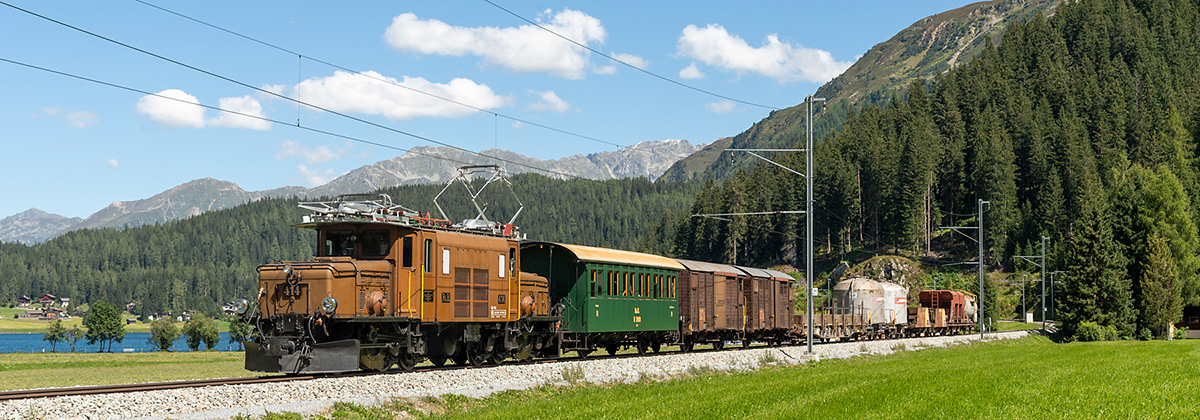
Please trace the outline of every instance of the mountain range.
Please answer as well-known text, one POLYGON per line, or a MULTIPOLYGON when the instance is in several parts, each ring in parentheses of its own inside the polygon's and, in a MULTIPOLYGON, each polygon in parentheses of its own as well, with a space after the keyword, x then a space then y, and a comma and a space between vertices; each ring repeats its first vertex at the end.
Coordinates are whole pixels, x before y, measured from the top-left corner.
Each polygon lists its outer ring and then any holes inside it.
MULTIPOLYGON (((892 96, 901 94, 904 88, 918 78, 931 78, 953 67, 973 60, 989 41, 998 41, 1009 23, 1023 21, 1038 13, 1051 14, 1062 0, 995 0, 975 3, 921 19, 888 40, 874 46, 843 73, 818 89, 814 96, 826 99, 824 107, 817 107, 814 116, 814 139, 818 141, 825 135, 838 131, 850 110, 869 105, 884 105, 892 96)), ((744 155, 733 155, 728 159, 718 159, 722 148, 790 148, 802 144, 805 134, 806 109, 801 98, 796 98, 800 105, 776 111, 736 136, 720 140, 709 147, 715 150, 695 154, 677 162, 663 174, 662 178, 676 181, 698 178, 724 179, 737 171, 758 164, 758 159, 744 155)))
POLYGON ((93 228, 119 228, 164 222, 193 216, 206 212, 231 207, 269 197, 298 197, 307 198, 330 197, 340 194, 370 192, 391 186, 448 182, 457 174, 455 161, 473 165, 502 164, 510 174, 540 172, 552 177, 571 176, 597 180, 640 177, 655 180, 675 161, 693 154, 702 148, 685 140, 644 141, 613 151, 545 160, 528 157, 507 150, 490 149, 479 153, 515 163, 506 163, 449 147, 416 147, 401 156, 354 169, 325 184, 312 188, 290 186, 260 191, 245 191, 235 183, 209 178, 190 181, 148 198, 134 201, 117 201, 85 218, 71 218, 42 211, 34 208, 0 220, 0 242, 39 243, 76 229, 93 228), (553 172, 536 171, 531 168, 543 168, 553 172))

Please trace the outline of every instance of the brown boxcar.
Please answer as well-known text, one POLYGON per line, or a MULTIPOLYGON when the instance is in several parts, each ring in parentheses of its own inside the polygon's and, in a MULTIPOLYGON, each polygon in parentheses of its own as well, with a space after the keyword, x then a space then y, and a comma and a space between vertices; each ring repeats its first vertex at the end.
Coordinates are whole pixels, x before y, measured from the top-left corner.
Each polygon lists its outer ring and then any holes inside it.
POLYGON ((791 292, 791 287, 795 280, 781 272, 748 267, 738 267, 746 275, 743 285, 743 294, 745 301, 743 313, 747 338, 743 341, 743 345, 749 345, 750 341, 761 340, 776 343, 783 341, 787 333, 792 327, 793 318, 790 314, 793 306, 791 292))
POLYGON ((710 343, 720 348, 726 340, 743 340, 745 327, 743 313, 744 297, 742 293, 742 284, 747 275, 735 266, 687 260, 676 260, 687 269, 680 274, 683 281, 679 284, 681 341, 686 349, 698 343, 710 343))
POLYGON ((957 333, 970 330, 973 326, 973 320, 969 319, 966 311, 967 299, 963 292, 947 290, 921 290, 918 295, 918 307, 909 309, 909 325, 910 333, 918 335, 937 335, 957 333))

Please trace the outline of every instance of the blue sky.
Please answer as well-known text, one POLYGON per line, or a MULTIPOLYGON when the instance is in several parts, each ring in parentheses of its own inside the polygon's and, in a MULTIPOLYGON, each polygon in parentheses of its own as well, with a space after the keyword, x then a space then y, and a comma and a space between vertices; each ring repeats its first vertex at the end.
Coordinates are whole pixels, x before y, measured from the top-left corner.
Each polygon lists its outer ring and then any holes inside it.
MULTIPOLYGON (((317 59, 371 75, 365 78, 225 33, 131 0, 105 2, 2 0, 13 5, 261 89, 293 97, 395 129, 475 151, 496 147, 544 159, 614 150, 616 146, 550 131, 416 94, 379 81, 383 79, 510 116, 621 145, 653 140, 682 139, 701 144, 739 133, 769 114, 769 109, 731 102, 673 85, 577 47, 480 0, 449 2, 178 2, 144 1, 317 59)), ((361 166, 398 156, 401 152, 64 77, 0 61, 0 145, 3 151, 1 218, 31 208, 82 218, 113 202, 142 199, 191 180, 208 177, 235 182, 248 191, 291 185, 314 186, 361 166)), ((919 19, 967 4, 962 1, 716 2, 584 2, 493 0, 499 5, 599 51, 668 78, 743 101, 782 108, 795 105, 871 48, 919 19)), ((0 7, 0 57, 196 103, 289 122, 404 149, 435 144, 309 108, 122 47, 5 6, 0 7)))

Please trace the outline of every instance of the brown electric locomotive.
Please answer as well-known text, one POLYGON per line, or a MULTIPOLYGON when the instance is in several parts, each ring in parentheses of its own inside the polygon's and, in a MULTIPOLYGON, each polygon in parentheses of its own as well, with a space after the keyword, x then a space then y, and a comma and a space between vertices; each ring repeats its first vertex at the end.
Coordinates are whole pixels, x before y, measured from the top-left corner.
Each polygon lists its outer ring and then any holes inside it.
POLYGON ((509 357, 528 358, 547 344, 557 318, 551 316, 546 278, 519 271, 520 257, 517 231, 512 225, 489 222, 467 227, 428 217, 392 203, 386 194, 365 199, 361 196, 339 196, 336 201, 300 204, 314 213, 297 226, 317 230, 317 257, 309 261, 285 261, 260 267, 257 308, 248 318, 259 334, 254 341, 246 343, 246 369, 253 371, 300 373, 338 372, 362 369, 385 370, 395 365, 407 370, 426 358, 438 366, 449 360, 478 365, 496 363, 509 357))

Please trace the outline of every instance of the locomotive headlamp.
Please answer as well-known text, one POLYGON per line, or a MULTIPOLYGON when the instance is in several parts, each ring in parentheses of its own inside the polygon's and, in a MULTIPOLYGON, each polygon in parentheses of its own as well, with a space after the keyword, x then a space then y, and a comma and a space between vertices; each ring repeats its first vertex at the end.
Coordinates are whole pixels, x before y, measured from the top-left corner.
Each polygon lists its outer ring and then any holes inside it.
POLYGON ((322 310, 327 314, 332 314, 336 310, 337 306, 337 301, 332 297, 327 297, 322 300, 321 305, 322 310))
POLYGON ((241 315, 245 313, 249 306, 249 300, 242 298, 238 298, 234 303, 234 308, 237 314, 241 315))
POLYGON ((283 271, 286 276, 291 276, 293 272, 293 267, 290 265, 286 265, 283 267, 283 271))

